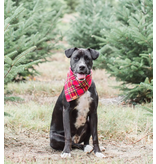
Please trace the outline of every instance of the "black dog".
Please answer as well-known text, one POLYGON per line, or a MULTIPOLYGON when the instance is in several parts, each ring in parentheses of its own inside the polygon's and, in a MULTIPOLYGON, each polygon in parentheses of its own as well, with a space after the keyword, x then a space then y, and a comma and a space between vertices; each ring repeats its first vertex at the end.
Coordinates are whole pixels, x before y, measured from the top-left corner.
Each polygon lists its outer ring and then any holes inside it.
MULTIPOLYGON (((61 157, 65 158, 71 156, 70 152, 72 148, 78 148, 83 150, 88 153, 94 150, 95 155, 98 157, 105 157, 101 152, 98 141, 97 126, 97 117, 98 95, 96 89, 95 84, 92 79, 91 85, 89 88, 84 94, 75 100, 67 102, 65 95, 65 91, 64 89, 58 98, 53 111, 50 129, 50 146, 55 149, 59 150, 63 150, 61 157), (89 141, 91 134, 93 141, 93 148, 89 145, 89 141), (84 142, 84 144, 80 143, 84 142)), ((81 81, 81 80, 85 80, 86 76, 90 74, 93 63, 92 60, 98 59, 99 53, 92 49, 72 48, 65 51, 65 55, 70 59, 71 70, 76 78, 81 81)))

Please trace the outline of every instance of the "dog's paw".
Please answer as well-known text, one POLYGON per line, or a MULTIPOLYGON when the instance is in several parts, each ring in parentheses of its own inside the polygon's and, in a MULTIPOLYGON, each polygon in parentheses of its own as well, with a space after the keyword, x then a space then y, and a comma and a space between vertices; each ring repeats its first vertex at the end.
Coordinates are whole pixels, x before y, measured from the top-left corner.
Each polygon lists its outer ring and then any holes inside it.
POLYGON ((87 154, 92 152, 93 151, 93 147, 89 145, 86 145, 84 149, 84 152, 87 153, 87 154))
POLYGON ((105 148, 102 146, 100 146, 100 150, 103 151, 105 151, 105 148))
POLYGON ((61 158, 70 158, 71 156, 71 154, 69 153, 63 153, 62 151, 61 156, 61 158))
POLYGON ((106 156, 100 152, 97 152, 95 153, 96 157, 103 158, 107 157, 106 156))

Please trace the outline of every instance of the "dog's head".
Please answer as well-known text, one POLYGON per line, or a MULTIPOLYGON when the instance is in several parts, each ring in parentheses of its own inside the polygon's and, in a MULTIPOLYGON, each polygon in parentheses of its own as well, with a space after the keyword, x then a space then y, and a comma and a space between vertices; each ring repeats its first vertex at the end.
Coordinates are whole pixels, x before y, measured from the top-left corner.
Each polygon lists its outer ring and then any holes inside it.
POLYGON ((65 49, 65 54, 69 59, 70 57, 70 61, 71 69, 75 75, 76 75, 78 80, 85 80, 86 75, 90 74, 91 73, 91 69, 93 64, 92 60, 96 60, 98 58, 99 54, 98 52, 93 49, 89 48, 88 49, 78 48, 71 48, 66 50, 65 49))

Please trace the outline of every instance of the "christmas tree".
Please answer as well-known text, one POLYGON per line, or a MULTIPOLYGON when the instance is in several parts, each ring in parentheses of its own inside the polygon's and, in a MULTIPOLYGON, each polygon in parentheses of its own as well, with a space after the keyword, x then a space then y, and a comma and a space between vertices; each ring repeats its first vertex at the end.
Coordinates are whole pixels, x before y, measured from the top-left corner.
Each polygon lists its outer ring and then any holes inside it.
MULTIPOLYGON (((17 74, 24 71, 24 69, 35 64, 39 62, 38 60, 36 61, 30 62, 26 64, 21 64, 21 63, 25 58, 26 55, 32 51, 36 49, 36 46, 34 46, 24 51, 20 54, 19 55, 17 50, 11 52, 7 54, 5 54, 4 59, 4 84, 6 84, 10 82, 17 74)), ((16 9, 13 15, 5 19, 5 23, 4 32, 5 36, 10 34, 12 31, 10 27, 11 22, 17 17, 19 16, 24 9, 22 6, 22 5, 17 8, 16 9)))
POLYGON ((108 22, 112 22, 114 20, 114 16, 112 15, 111 14, 113 1, 101 0, 82 0, 82 2, 78 6, 76 9, 78 16, 77 15, 74 21, 71 21, 70 26, 71 27, 67 33, 67 39, 68 43, 72 46, 78 47, 82 47, 86 48, 88 47, 96 49, 99 49, 101 41, 97 40, 93 37, 93 35, 100 36, 102 36, 101 35, 100 31, 105 28, 107 30, 109 30, 110 29, 109 24, 108 22))
POLYGON ((36 71, 33 66, 39 62, 46 62, 46 57, 51 55, 50 50, 57 49, 55 45, 58 40, 59 32, 57 29, 57 23, 59 18, 63 16, 63 4, 61 1, 47 0, 44 1, 40 0, 33 0, 29 1, 23 0, 20 1, 16 0, 5 0, 4 3, 4 9, 5 29, 4 42, 5 42, 4 46, 5 66, 5 84, 11 81, 17 77, 17 75, 23 77, 20 79, 25 79, 26 76, 33 75, 37 72, 36 71), (15 63, 20 66, 21 65, 25 65, 24 69, 22 68, 19 72, 14 71, 15 63), (22 56, 18 62, 12 62, 17 60, 19 56, 22 56), (22 55, 26 53, 28 55, 22 55), (8 74, 7 70, 10 70, 8 74), (29 64, 33 62, 33 64, 29 64), (28 51, 33 50, 35 51, 28 51), (10 64, 10 66, 7 65, 10 64), (11 71, 10 69, 11 66, 11 71))
POLYGON ((119 88, 124 92, 125 100, 129 99, 133 102, 148 102, 152 101, 153 95, 153 2, 150 0, 143 0, 139 1, 137 0, 131 1, 133 0, 128 0, 126 1, 120 1, 118 7, 118 8, 115 12, 117 19, 111 29, 109 33, 106 33, 104 29, 100 32, 102 37, 96 37, 96 39, 102 40, 103 46, 100 50, 101 54, 96 63, 94 67, 101 68, 105 68, 111 75, 116 77, 116 79, 123 82, 119 88))
MULTIPOLYGON (((19 80, 23 80, 30 75, 35 75, 36 71, 33 66, 39 63, 46 62, 46 57, 51 55, 50 50, 58 48, 55 45, 58 39, 59 33, 57 29, 57 23, 59 18, 63 16, 63 5, 61 1, 47 0, 43 1, 39 0, 34 0, 30 1, 22 0, 21 1, 15 0, 5 0, 4 3, 4 45, 4 87, 6 88, 7 84, 15 79, 17 82, 17 77, 20 77, 19 80)), ((5 101, 9 100, 13 101, 18 100, 18 101, 23 99, 14 96, 12 97, 8 97, 7 98, 5 94, 4 99, 5 101)), ((4 113, 5 116, 8 113, 4 113)))
POLYGON ((75 9, 80 2, 82 0, 77 1, 73 0, 63 0, 66 2, 67 6, 67 12, 70 13, 74 13, 75 11, 75 9))

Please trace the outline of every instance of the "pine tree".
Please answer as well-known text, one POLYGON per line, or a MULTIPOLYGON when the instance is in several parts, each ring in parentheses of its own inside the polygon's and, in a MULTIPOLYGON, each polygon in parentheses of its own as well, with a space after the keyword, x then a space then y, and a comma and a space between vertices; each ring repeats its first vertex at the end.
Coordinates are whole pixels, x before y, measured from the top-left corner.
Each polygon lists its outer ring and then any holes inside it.
MULTIPOLYGON (((26 64, 21 64, 22 61, 25 60, 26 55, 30 53, 32 51, 36 49, 36 46, 34 46, 24 51, 20 54, 19 55, 17 50, 16 50, 9 53, 4 56, 4 83, 5 85, 10 82, 11 82, 14 77, 19 73, 24 71, 24 69, 33 65, 41 61, 39 60, 33 61, 26 64)), ((22 6, 22 5, 15 9, 15 10, 14 14, 11 16, 5 19, 5 21, 4 34, 7 35, 11 34, 12 30, 10 27, 11 26, 10 24, 15 18, 19 16, 24 9, 22 6)), ((14 25, 16 25, 15 23, 14 25)))
MULTIPOLYGON (((34 61, 44 62, 48 61, 45 58, 51 55, 50 50, 56 49, 56 44, 58 40, 59 32, 57 29, 57 23, 59 18, 63 16, 63 5, 61 1, 49 0, 41 1, 43 0, 20 0, 22 1, 14 0, 5 0, 4 3, 4 10, 5 28, 10 27, 5 30, 4 40, 5 44, 4 48, 5 62, 9 60, 7 56, 13 61, 18 58, 18 56, 26 51, 27 52, 29 48, 36 46, 35 50, 31 52, 20 60, 20 64, 26 66, 23 71, 19 71, 16 75, 12 75, 16 79, 17 75, 22 77, 24 80, 26 76, 33 75, 37 72, 36 71, 33 66, 39 62, 35 62, 32 64, 28 64, 34 61)), ((6 83, 11 80, 7 80, 6 83)), ((13 66, 11 70, 13 71, 13 66)), ((11 75, 12 72, 9 73, 11 75)), ((8 73, 7 75, 8 78, 8 73)))
MULTIPOLYGON (((51 55, 49 51, 56 48, 55 43, 57 42, 59 33, 57 29, 57 23, 60 17, 62 17, 63 10, 61 1, 47 0, 44 1, 40 0, 34 0, 30 1, 22 0, 21 1, 15 0, 5 0, 4 3, 4 45, 4 87, 6 88, 7 84, 13 81, 17 76, 21 76, 23 81, 26 76, 33 75, 36 71, 33 66, 39 63, 46 61, 46 57, 51 55)), ((9 100, 14 101, 21 101, 22 99, 18 97, 12 96, 14 97, 8 97, 7 98, 5 94, 4 99, 5 101, 9 100)), ((8 114, 4 112, 4 115, 8 115, 8 114)))
POLYGON ((150 0, 128 0, 126 1, 120 0, 118 9, 114 12, 117 17, 117 21, 115 21, 113 26, 109 33, 105 33, 105 31, 101 31, 101 37, 94 36, 98 39, 102 40, 103 46, 100 50, 101 54, 94 67, 101 68, 105 68, 112 75, 110 76, 115 76, 119 80, 124 83, 119 87, 123 92, 124 90, 125 100, 129 99, 134 102, 147 102, 152 101, 153 95, 153 2, 150 0))
POLYGON ((68 11, 66 12, 70 13, 74 13, 77 6, 77 4, 78 6, 81 0, 77 1, 73 0, 63 0, 65 1, 67 5, 67 9, 68 11))
POLYGON ((78 47, 82 47, 86 48, 88 47, 96 49, 100 48, 100 46, 101 45, 97 44, 101 42, 93 37, 94 35, 98 36, 102 36, 101 35, 100 31, 105 28, 107 32, 108 29, 109 31, 109 23, 107 22, 111 22, 115 19, 113 18, 115 17, 111 16, 112 8, 113 1, 101 0, 82 0, 82 2, 78 6, 76 9, 78 16, 76 16, 74 21, 71 21, 69 30, 67 33, 67 39, 68 43, 72 46, 78 47))

